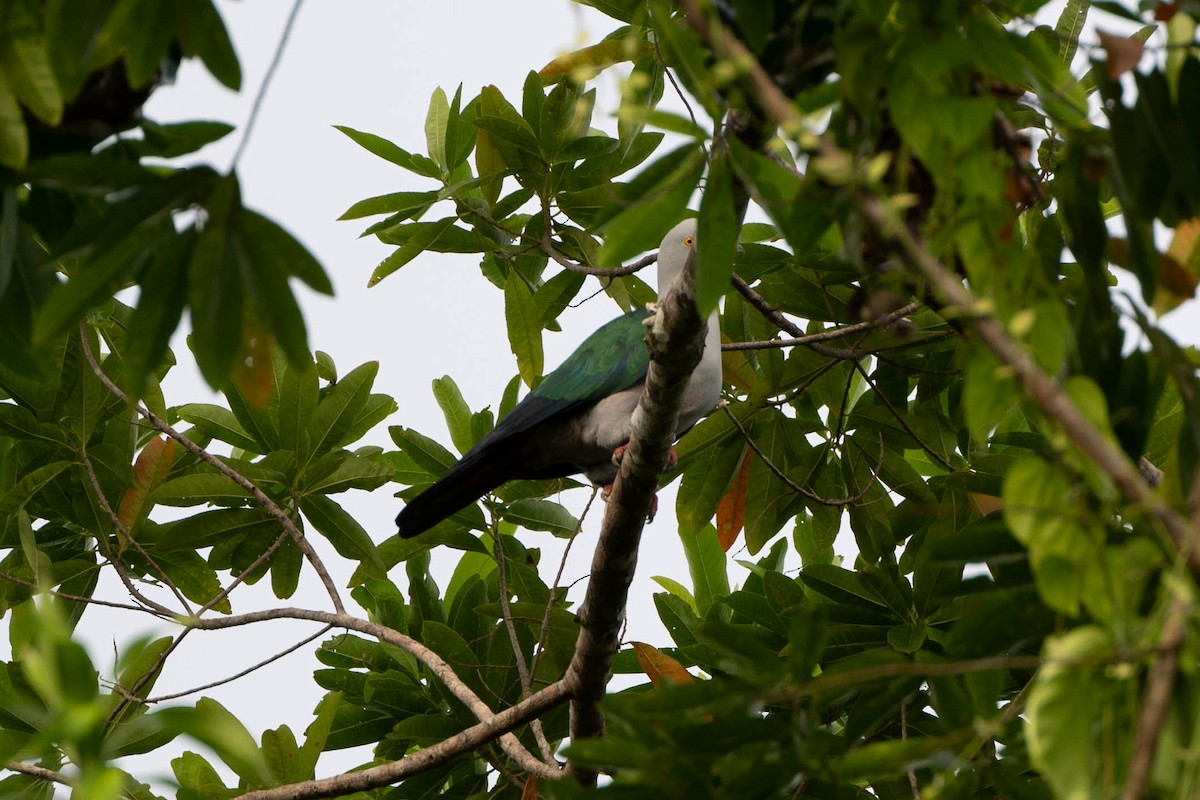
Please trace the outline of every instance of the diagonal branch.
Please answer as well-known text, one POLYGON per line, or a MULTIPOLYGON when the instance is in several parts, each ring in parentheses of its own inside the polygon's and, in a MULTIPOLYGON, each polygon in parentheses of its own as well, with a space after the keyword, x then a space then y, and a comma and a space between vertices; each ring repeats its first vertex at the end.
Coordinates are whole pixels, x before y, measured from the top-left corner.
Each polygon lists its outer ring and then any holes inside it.
POLYGON ((180 443, 185 449, 229 479, 252 496, 258 505, 276 519, 297 545, 318 574, 337 612, 344 613, 345 608, 336 585, 320 557, 289 515, 259 487, 221 460, 209 453, 140 403, 134 401, 103 372, 85 337, 81 336, 84 341, 82 347, 86 359, 94 374, 112 394, 127 404, 132 405, 138 413, 160 431, 180 443))
MULTIPOLYGON (((231 628, 274 619, 292 619, 312 621, 363 633, 408 652, 428 668, 482 723, 499 718, 513 709, 497 714, 455 673, 453 668, 439 654, 408 636, 382 624, 359 618, 344 612, 337 613, 292 607, 285 607, 223 617, 177 618, 179 623, 190 628, 209 630, 231 628)), ((528 752, 508 730, 526 721, 528 717, 522 717, 515 723, 483 741, 499 738, 502 748, 525 770, 540 777, 555 778, 561 774, 560 770, 544 763, 528 752)), ((537 697, 548 690, 543 690, 532 697, 537 697)), ((527 701, 512 708, 524 707, 527 701)))
MULTIPOLYGON (((706 320, 697 313, 693 271, 688 265, 658 305, 648 337, 651 360, 644 391, 632 418, 630 444, 621 464, 605 514, 593 560, 586 595, 579 613, 581 627, 573 658, 563 680, 572 693, 570 731, 572 741, 603 736, 604 719, 596 704, 604 697, 634 572, 641 533, 676 431, 677 420, 686 384, 703 353, 706 320)), ((585 785, 594 785, 597 773, 568 762, 569 772, 585 785)))
POLYGON ((390 785, 403 778, 424 772, 446 763, 454 757, 477 749, 501 736, 512 736, 508 732, 567 700, 568 690, 564 682, 559 681, 515 705, 485 719, 479 723, 443 741, 405 756, 397 761, 329 778, 308 781, 269 789, 247 792, 239 796, 240 800, 303 800, 337 797, 390 785))

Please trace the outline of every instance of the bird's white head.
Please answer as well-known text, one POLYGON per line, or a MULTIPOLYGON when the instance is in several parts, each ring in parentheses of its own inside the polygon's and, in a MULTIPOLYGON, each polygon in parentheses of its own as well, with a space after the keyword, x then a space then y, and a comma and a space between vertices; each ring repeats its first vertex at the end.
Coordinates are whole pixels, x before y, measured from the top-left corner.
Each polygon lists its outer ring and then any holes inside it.
POLYGON ((676 277, 683 270, 694 253, 697 235, 697 221, 692 217, 679 223, 670 230, 663 239, 658 252, 657 269, 658 292, 660 297, 670 288, 676 277))

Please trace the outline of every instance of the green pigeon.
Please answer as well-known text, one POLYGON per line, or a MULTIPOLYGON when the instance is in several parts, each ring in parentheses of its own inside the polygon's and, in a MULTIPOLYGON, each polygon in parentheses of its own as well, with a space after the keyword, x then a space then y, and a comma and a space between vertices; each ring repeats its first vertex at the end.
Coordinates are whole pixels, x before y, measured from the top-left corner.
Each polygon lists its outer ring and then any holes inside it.
MULTIPOLYGON (((592 334, 465 455, 436 482, 406 505, 396 519, 400 537, 415 537, 506 482, 519 479, 549 479, 582 473, 596 485, 609 487, 615 479, 620 455, 630 439, 630 418, 639 401, 649 366, 643 322, 650 312, 641 308, 618 317, 592 334)), ((708 318, 704 352, 686 387, 676 431, 676 439, 716 406, 722 383, 719 319, 716 311, 708 318)), ((668 231, 658 251, 657 276, 660 299, 693 255, 697 237, 697 221, 689 218, 668 231)))

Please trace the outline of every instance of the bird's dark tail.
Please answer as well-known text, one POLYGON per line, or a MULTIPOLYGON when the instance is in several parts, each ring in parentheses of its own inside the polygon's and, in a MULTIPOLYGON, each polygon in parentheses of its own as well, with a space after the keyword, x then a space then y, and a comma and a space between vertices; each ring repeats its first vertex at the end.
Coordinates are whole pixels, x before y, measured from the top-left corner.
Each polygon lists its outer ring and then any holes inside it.
POLYGON ((502 484, 513 478, 511 464, 495 457, 482 457, 484 453, 471 453, 452 467, 444 476, 405 506, 396 518, 399 537, 406 538, 417 536, 502 484))

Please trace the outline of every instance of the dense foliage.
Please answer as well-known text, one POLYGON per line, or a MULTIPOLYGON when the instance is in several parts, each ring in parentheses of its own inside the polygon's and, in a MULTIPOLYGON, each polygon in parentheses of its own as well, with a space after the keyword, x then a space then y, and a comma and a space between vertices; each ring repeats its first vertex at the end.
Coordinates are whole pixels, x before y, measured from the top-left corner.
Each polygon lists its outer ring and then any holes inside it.
POLYGON ((564 704, 580 622, 528 530, 571 538, 583 524, 559 500, 575 481, 515 481, 416 539, 374 542, 334 495, 386 487, 412 498, 455 461, 453 450, 404 425, 390 427, 394 450, 354 445, 397 406, 372 390, 374 363, 341 373, 324 353, 311 353, 289 278, 329 291, 322 267, 280 226, 240 204, 237 176, 170 162, 231 130, 215 123, 153 124, 137 112, 181 57, 198 57, 225 86, 239 86, 237 59, 211 0, 0 1, 0 459, 0 597, 15 655, 0 671, 0 794, 48 799, 57 780, 85 799, 158 796, 111 761, 188 736, 209 746, 228 770, 191 751, 172 761, 179 797, 426 796, 814 797, 1191 797, 1199 780, 1195 537, 1200 526, 1200 358, 1157 327, 1200 283, 1200 69, 1192 3, 1065 3, 1054 27, 1033 24, 1042 2, 891 2, 887 0, 582 0, 615 20, 612 35, 531 73, 519 93, 434 90, 425 127, 428 153, 412 153, 373 133, 342 129, 357 145, 427 181, 428 188, 363 199, 344 214, 396 249, 372 274, 375 284, 426 253, 472 253, 500 294, 517 371, 495 412, 468 408, 451 377, 434 382, 455 452, 469 450, 545 371, 541 337, 596 282, 622 311, 655 296, 628 265, 694 205, 699 215, 698 304, 722 309, 726 402, 679 442, 677 521, 693 580, 654 598, 671 642, 623 644, 613 669, 649 679, 603 700, 607 736, 571 728, 564 704), (145 703, 178 638, 123 643, 120 674, 101 676, 73 636, 104 569, 120 575, 132 609, 178 623, 181 635, 287 616, 339 627, 319 646, 316 683, 328 691, 301 742, 285 725, 254 740, 231 711, 208 699, 145 703), (294 595, 301 572, 334 557, 357 563, 349 599, 326 579, 332 611, 281 606, 234 615, 237 586, 267 577, 281 602, 294 595), (166 345, 188 310, 191 354, 226 404, 168 404, 158 382, 177 356, 166 345), (374 744, 372 769, 312 784, 321 751, 374 744), (1100 33, 1086 60, 1075 57, 1091 6, 1142 26, 1131 38, 1100 33), (612 68, 628 73, 616 121, 593 118, 595 76, 612 68), (433 546, 461 551, 454 577, 440 586, 428 571, 433 546), (747 578, 731 587, 726 568, 730 548, 745 548, 747 578), (852 532, 859 556, 843 564, 831 547, 840 530, 852 532), (564 754, 583 781, 557 777, 556 751, 577 730, 564 754), (514 738, 487 725, 513 706, 514 738), (114 296, 136 284, 135 308, 114 296), (589 768, 613 778, 589 787, 589 768))

